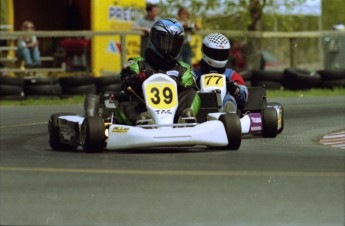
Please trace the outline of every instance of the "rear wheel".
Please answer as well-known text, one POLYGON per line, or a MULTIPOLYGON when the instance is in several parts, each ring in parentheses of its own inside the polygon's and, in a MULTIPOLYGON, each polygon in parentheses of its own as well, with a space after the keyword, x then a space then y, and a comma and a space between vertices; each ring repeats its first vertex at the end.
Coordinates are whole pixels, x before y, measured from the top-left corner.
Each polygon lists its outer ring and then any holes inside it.
POLYGON ((55 150, 67 151, 76 150, 77 148, 77 146, 66 144, 60 142, 60 135, 59 131, 58 122, 57 124, 58 117, 62 116, 71 115, 76 115, 73 113, 58 113, 51 115, 51 116, 48 122, 48 123, 49 143, 52 149, 55 150))
POLYGON ((277 109, 278 109, 279 112, 278 117, 278 134, 279 134, 283 131, 284 127, 284 110, 283 106, 279 103, 275 102, 271 102, 267 104, 267 106, 277 109))
POLYGON ((241 142, 242 135, 241 126, 240 120, 237 114, 230 113, 228 114, 224 114, 219 117, 219 120, 223 123, 227 136, 228 140, 228 144, 226 147, 230 150, 238 150, 240 146, 241 142))
POLYGON ((99 117, 95 116, 89 116, 84 119, 81 130, 81 136, 83 148, 84 151, 90 153, 103 152, 105 144, 105 128, 103 119, 99 117))
POLYGON ((277 136, 278 130, 278 118, 277 111, 273 108, 264 108, 262 111, 262 118, 263 128, 262 133, 263 137, 269 137, 273 138, 277 136))

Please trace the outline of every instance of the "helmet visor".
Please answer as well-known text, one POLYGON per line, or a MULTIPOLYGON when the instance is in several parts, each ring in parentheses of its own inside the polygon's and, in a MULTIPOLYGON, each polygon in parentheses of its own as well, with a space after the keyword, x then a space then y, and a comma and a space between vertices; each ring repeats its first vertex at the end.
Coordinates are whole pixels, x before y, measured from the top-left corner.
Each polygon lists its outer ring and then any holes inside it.
POLYGON ((173 36, 168 34, 164 32, 157 31, 157 34, 153 35, 152 40, 153 44, 157 47, 162 54, 168 57, 175 58, 179 55, 182 48, 183 40, 183 36, 181 35, 175 35, 173 36))
POLYGON ((216 49, 208 47, 204 44, 203 45, 202 50, 205 55, 214 60, 219 61, 225 61, 229 59, 230 51, 229 49, 216 49))

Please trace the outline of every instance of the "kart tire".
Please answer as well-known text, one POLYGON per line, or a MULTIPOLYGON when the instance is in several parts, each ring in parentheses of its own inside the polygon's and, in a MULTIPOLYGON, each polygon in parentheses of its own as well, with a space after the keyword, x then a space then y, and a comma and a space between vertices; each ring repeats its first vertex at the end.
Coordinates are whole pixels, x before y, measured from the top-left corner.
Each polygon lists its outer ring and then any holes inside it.
POLYGON ((237 114, 230 113, 228 114, 222 114, 219 118, 219 120, 223 123, 226 133, 228 140, 228 144, 226 147, 230 150, 234 150, 234 151, 238 150, 241 144, 242 133, 240 120, 237 114))
POLYGON ((278 116, 276 110, 273 108, 264 108, 262 111, 262 120, 263 128, 262 133, 263 137, 268 137, 273 138, 277 136, 278 130, 278 116))
POLYGON ((345 69, 334 69, 332 70, 322 70, 316 71, 320 74, 321 78, 322 81, 333 80, 345 79, 345 69))
POLYGON ((100 96, 93 94, 89 94, 85 97, 84 104, 84 113, 85 117, 93 116, 97 116, 99 111, 100 103, 100 96))
POLYGON ((288 68, 284 70, 285 77, 284 82, 284 87, 285 87, 291 90, 302 90, 314 88, 318 86, 320 84, 321 78, 320 74, 306 70, 293 68, 288 68))
MULTIPOLYGON (((278 108, 279 108, 281 116, 281 128, 278 129, 278 134, 280 134, 284 129, 284 110, 283 106, 279 103, 275 102, 269 102, 268 104, 267 102, 267 107, 278 108)), ((279 115, 278 117, 278 127, 279 125, 279 115)))
POLYGON ((59 116, 72 115, 76 115, 73 113, 56 113, 52 115, 51 116, 48 122, 49 143, 50 147, 54 150, 67 151, 73 151, 77 149, 77 146, 65 144, 60 142, 60 140, 59 129, 57 125, 57 120, 59 116))
POLYGON ((88 153, 98 153, 103 152, 105 145, 105 128, 103 119, 99 117, 95 116, 91 116, 85 118, 81 128, 81 136, 83 148, 84 151, 88 153))

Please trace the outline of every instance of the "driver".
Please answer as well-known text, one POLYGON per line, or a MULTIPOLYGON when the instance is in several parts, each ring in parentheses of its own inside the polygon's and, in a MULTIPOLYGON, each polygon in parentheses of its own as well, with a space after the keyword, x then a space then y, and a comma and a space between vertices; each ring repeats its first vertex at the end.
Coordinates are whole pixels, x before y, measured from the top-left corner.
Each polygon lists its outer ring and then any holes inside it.
POLYGON ((212 73, 224 74, 226 77, 227 93, 223 101, 223 108, 225 112, 237 112, 237 108, 242 108, 247 101, 248 97, 248 90, 243 79, 240 74, 229 68, 225 68, 230 55, 230 43, 228 39, 223 35, 218 33, 211 33, 204 38, 202 44, 202 59, 200 62, 200 67, 194 70, 194 75, 199 85, 201 75, 205 74, 212 73))
MULTIPOLYGON (((159 19, 153 26, 150 31, 149 38, 149 45, 145 52, 144 58, 140 57, 130 58, 124 66, 121 72, 121 77, 123 84, 123 89, 127 91, 129 86, 135 91, 138 96, 143 97, 142 88, 142 83, 151 75, 157 73, 162 73, 166 74, 175 80, 177 84, 178 96, 178 101, 179 105, 173 122, 183 123, 186 118, 195 118, 200 106, 200 98, 197 94, 196 89, 197 89, 191 68, 191 66, 183 62, 177 60, 183 46, 184 32, 183 28, 180 23, 173 19, 159 19)), ((134 95, 131 102, 121 102, 117 114, 118 121, 125 124, 134 125, 139 121, 151 118, 147 111, 145 104, 138 97, 134 95)))

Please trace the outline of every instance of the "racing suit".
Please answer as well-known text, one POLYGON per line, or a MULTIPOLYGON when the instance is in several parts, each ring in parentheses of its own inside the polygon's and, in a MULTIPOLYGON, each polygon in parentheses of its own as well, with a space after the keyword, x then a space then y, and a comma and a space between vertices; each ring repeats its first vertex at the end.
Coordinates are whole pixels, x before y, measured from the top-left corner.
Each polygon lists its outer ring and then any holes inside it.
POLYGON ((233 70, 229 68, 214 68, 210 66, 203 60, 201 60, 200 63, 200 68, 194 69, 193 73, 197 82, 197 84, 200 84, 200 79, 201 75, 209 73, 215 73, 224 74, 226 77, 227 85, 227 89, 228 91, 223 101, 223 106, 224 106, 226 102, 230 101, 234 103, 236 107, 240 109, 244 106, 247 101, 248 97, 248 90, 244 81, 240 74, 233 70), (233 88, 235 88, 238 87, 239 91, 237 95, 236 95, 232 92, 233 88))
MULTIPOLYGON (((166 74, 175 80, 177 84, 178 98, 178 102, 179 104, 175 115, 174 122, 176 122, 184 110, 189 109, 193 112, 195 118, 200 108, 200 98, 195 90, 197 89, 191 69, 189 65, 180 61, 172 60, 163 63, 157 61, 147 48, 145 56, 145 59, 140 57, 130 58, 121 71, 121 77, 123 84, 123 89, 126 90, 130 86, 139 96, 143 97, 142 86, 143 81, 153 74, 158 73, 162 73, 166 74)), ((139 99, 134 96, 131 102, 121 103, 117 113, 117 119, 122 123, 130 125, 135 125, 139 114, 147 110, 145 104, 140 101, 139 99)))

